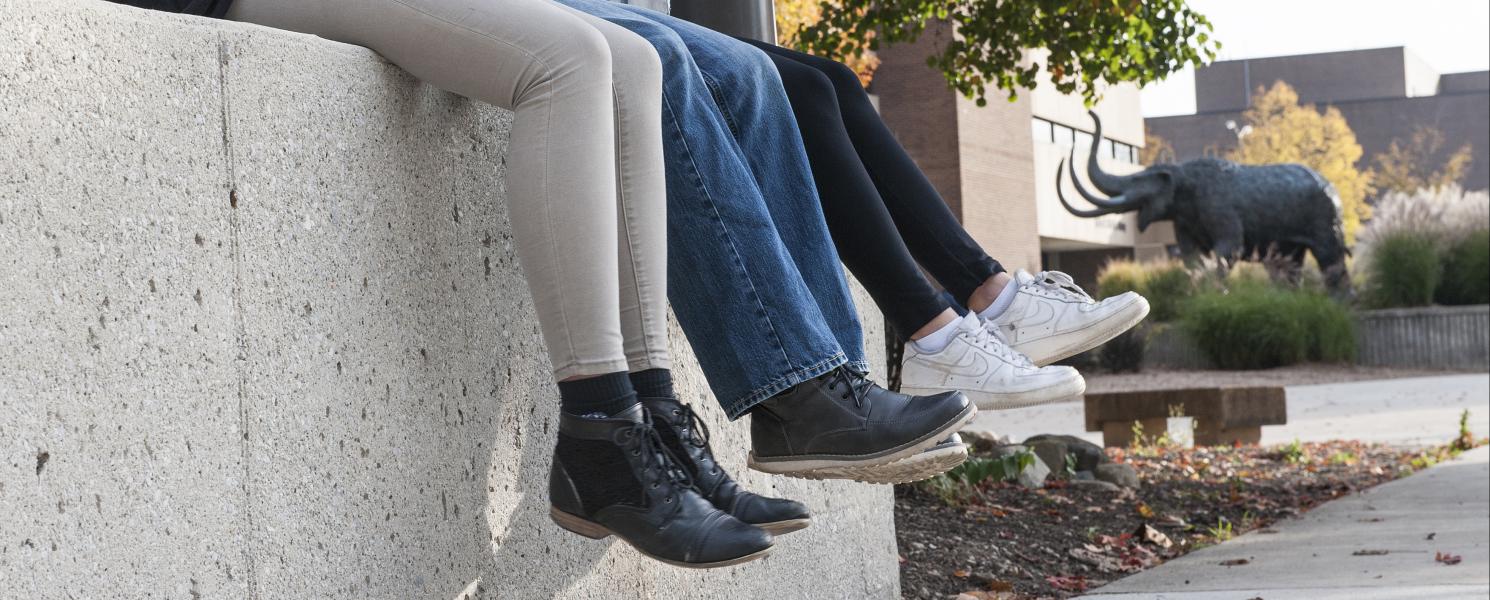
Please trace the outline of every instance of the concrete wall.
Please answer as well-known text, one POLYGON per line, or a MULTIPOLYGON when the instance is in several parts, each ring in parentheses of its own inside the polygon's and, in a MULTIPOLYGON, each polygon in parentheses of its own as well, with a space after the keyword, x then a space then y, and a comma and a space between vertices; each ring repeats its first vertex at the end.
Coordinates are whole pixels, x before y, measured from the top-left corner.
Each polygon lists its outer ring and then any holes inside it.
MULTIPOLYGON (((0 0, 0 265, 0 598, 738 598, 899 597, 889 488, 768 477, 744 470, 745 423, 725 423, 680 335, 674 336, 681 390, 709 419, 721 461, 755 490, 803 499, 818 517, 813 528, 781 538, 774 556, 741 567, 703 573, 658 565, 615 542, 590 541, 562 532, 547 519, 546 482, 557 401, 504 214, 503 179, 510 114, 425 87, 364 49, 281 32, 130 9, 93 0, 0 0)), ((882 364, 880 317, 862 302, 873 360, 882 364)))
POLYGON ((1490 370, 1490 305, 1434 307, 1364 311, 1357 316, 1357 332, 1360 364, 1388 366, 1490 370))
MULTIPOLYGON (((1445 307, 1441 306, 1365 311, 1355 314, 1358 356, 1356 363, 1367 366, 1467 370, 1490 370, 1490 305, 1445 307)), ((1211 362, 1177 326, 1167 325, 1149 337, 1144 366, 1174 369, 1213 369, 1211 362)))
MULTIPOLYGON (((1262 58, 1220 61, 1196 70, 1196 88, 1197 112, 1241 110, 1251 105, 1251 96, 1259 87, 1266 88, 1280 80, 1288 82, 1298 92, 1301 103, 1321 103, 1360 99, 1403 97, 1409 96, 1409 79, 1417 80, 1416 74, 1408 73, 1409 54, 1404 47, 1382 48, 1262 58)), ((1433 93, 1431 84, 1425 93, 1433 93)))

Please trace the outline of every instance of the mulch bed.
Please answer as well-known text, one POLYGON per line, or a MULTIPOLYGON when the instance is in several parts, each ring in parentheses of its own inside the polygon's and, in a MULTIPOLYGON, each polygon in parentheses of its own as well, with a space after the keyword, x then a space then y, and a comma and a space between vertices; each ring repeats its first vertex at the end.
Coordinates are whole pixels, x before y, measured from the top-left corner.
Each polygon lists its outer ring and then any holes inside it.
POLYGON ((904 597, 946 599, 968 591, 975 597, 1000 599, 1066 598, 1196 549, 1297 515, 1319 504, 1398 478, 1426 465, 1425 451, 1347 441, 1271 447, 1107 450, 1112 459, 1134 465, 1144 485, 1138 490, 1099 490, 1052 480, 1040 491, 1005 483, 986 483, 969 492, 954 507, 918 484, 896 486, 895 517, 901 560, 901 583, 904 597))

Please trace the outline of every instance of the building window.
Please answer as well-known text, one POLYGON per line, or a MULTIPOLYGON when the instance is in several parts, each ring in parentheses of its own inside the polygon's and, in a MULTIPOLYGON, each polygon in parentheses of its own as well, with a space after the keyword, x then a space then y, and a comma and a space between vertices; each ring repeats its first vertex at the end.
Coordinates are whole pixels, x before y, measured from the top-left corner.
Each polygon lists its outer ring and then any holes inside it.
POLYGON ((1068 146, 1074 143, 1074 129, 1056 123, 1052 123, 1053 133, 1053 142, 1060 145, 1068 146))
POLYGON ((1037 143, 1052 143, 1054 140, 1053 125, 1051 122, 1037 118, 1033 118, 1031 122, 1033 141, 1037 143))
POLYGON ((1075 130, 1075 149, 1078 154, 1084 154, 1088 153, 1093 142, 1093 135, 1087 132, 1079 130, 1075 130))

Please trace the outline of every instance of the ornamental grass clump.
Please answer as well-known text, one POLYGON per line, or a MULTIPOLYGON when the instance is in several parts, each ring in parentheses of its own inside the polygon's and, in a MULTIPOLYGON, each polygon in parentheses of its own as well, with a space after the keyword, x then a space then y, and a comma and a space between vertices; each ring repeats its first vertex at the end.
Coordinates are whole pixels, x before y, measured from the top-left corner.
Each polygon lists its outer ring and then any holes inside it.
POLYGON ((1483 192, 1467 193, 1457 186, 1451 185, 1435 190, 1420 190, 1414 194, 1390 193, 1378 202, 1374 217, 1363 231, 1356 252, 1359 269, 1357 280, 1362 305, 1368 308, 1386 308, 1424 306, 1436 303, 1449 305, 1490 303, 1490 194, 1483 192))
POLYGON ((1146 321, 1153 322, 1168 322, 1178 318, 1181 304, 1197 291, 1194 279, 1182 262, 1175 260, 1166 260, 1139 262, 1128 260, 1115 260, 1107 263, 1098 276, 1097 298, 1101 299, 1132 291, 1136 292, 1148 299, 1151 309, 1146 321))

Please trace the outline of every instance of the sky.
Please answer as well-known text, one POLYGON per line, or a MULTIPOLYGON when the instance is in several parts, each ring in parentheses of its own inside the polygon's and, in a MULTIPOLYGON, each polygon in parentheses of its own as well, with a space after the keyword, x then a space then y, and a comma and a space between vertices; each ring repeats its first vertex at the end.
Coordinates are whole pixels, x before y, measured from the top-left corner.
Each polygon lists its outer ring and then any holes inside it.
MULTIPOLYGON (((1490 69, 1490 0, 1187 0, 1186 4, 1209 19, 1214 27, 1214 36, 1224 45, 1216 60, 1224 60, 1394 46, 1405 46, 1440 73, 1490 69)), ((1141 92, 1144 117, 1194 113, 1194 71, 1188 68, 1161 82, 1149 85, 1141 92)))

